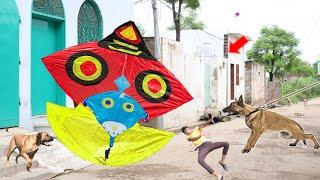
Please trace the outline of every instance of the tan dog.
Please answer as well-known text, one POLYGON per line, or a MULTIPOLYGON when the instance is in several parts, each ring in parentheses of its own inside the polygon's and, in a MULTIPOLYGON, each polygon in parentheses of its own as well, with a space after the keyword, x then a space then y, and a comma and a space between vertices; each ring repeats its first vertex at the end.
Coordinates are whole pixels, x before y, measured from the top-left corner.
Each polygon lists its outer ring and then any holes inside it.
MULTIPOLYGON (((32 160, 38 149, 40 145, 50 146, 51 145, 47 144, 48 142, 53 141, 53 137, 51 137, 48 133, 44 132, 38 132, 40 133, 28 135, 24 134, 12 134, 13 136, 10 142, 7 153, 7 162, 8 162, 11 155, 16 148, 18 148, 19 152, 16 157, 16 162, 18 165, 18 158, 21 156, 28 162, 27 167, 27 169, 29 172, 32 165, 32 160)), ((7 128, 6 131, 10 133, 7 128)))
POLYGON ((262 133, 269 131, 279 131, 282 138, 289 139, 296 139, 296 141, 288 145, 291 146, 295 146, 301 140, 306 144, 305 140, 308 139, 312 140, 314 144, 314 149, 318 149, 320 147, 318 142, 313 134, 305 134, 301 126, 295 121, 291 119, 281 115, 274 112, 268 111, 261 109, 255 109, 248 105, 244 104, 243 99, 241 95, 238 101, 233 102, 227 107, 223 109, 223 112, 235 113, 239 113, 241 115, 245 116, 245 122, 247 126, 251 129, 251 134, 248 140, 246 145, 242 151, 242 153, 248 153, 255 145, 262 133))

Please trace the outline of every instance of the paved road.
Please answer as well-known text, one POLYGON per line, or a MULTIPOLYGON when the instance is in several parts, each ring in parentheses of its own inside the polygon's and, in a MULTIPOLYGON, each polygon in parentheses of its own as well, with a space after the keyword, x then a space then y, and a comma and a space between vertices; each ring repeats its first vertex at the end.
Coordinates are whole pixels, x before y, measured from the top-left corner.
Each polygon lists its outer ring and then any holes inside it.
MULTIPOLYGON (((320 179, 320 150, 314 150, 310 140, 306 148, 300 142, 297 147, 288 147, 288 144, 294 140, 284 140, 279 137, 278 133, 265 134, 259 139, 255 148, 248 154, 241 154, 241 149, 243 148, 250 133, 244 122, 244 118, 239 118, 232 121, 224 123, 219 123, 211 126, 206 129, 205 134, 213 141, 228 141, 230 144, 230 148, 227 161, 230 167, 229 172, 224 172, 217 163, 221 154, 221 149, 210 153, 205 160, 217 170, 224 173, 226 179, 239 180, 246 179, 272 180, 270 179, 303 180, 311 180, 320 179)), ((119 168, 111 168, 96 166, 91 166, 73 173, 62 175, 55 179, 119 179, 156 180, 161 179, 165 180, 178 179, 202 180, 209 179, 216 179, 199 166, 197 162, 197 152, 189 152, 193 149, 182 134, 177 134, 169 144, 158 153, 141 163, 132 166, 119 168)), ((309 102, 309 107, 307 108, 300 104, 274 109, 275 111, 292 118, 299 122, 307 133, 314 133, 320 142, 320 97, 309 102), (303 117, 294 117, 297 112, 305 116, 303 117)))

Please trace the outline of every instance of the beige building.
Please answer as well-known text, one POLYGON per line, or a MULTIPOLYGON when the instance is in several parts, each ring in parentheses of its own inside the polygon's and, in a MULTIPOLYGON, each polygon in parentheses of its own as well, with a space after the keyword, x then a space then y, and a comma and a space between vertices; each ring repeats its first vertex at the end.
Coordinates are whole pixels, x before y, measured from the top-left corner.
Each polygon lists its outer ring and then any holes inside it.
POLYGON ((265 101, 265 80, 264 69, 264 65, 259 64, 254 62, 255 61, 246 61, 245 64, 245 103, 248 104, 255 106, 260 106, 264 105, 265 101))

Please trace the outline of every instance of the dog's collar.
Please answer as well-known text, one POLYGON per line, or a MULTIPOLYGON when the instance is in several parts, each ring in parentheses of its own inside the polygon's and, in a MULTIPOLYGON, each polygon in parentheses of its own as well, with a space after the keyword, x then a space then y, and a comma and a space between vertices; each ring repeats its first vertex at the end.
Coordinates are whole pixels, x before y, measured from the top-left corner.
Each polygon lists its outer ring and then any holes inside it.
POLYGON ((260 108, 256 108, 255 110, 251 112, 247 115, 244 117, 246 118, 253 114, 254 113, 260 110, 260 108))

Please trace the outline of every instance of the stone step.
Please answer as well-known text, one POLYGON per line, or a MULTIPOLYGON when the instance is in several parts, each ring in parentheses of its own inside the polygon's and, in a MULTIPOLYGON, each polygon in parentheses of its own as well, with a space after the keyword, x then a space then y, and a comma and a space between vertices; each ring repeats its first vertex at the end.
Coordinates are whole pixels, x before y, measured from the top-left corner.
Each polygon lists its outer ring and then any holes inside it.
POLYGON ((35 158, 39 163, 41 165, 45 166, 53 172, 58 173, 62 173, 66 169, 70 169, 77 170, 90 165, 90 163, 86 161, 83 160, 75 155, 66 148, 59 142, 55 139, 51 144, 52 144, 52 146, 45 148, 39 149, 39 153, 35 158))
POLYGON ((1 180, 34 180, 45 179, 49 179, 55 176, 56 176, 56 174, 51 172, 51 171, 46 168, 42 167, 38 167, 40 168, 33 168, 32 167, 31 172, 25 171, 27 170, 20 172, 16 173, 10 176, 0 177, 1 180))
MULTIPOLYGON (((8 162, 6 161, 6 157, 1 157, 0 160, 0 177, 5 177, 12 176, 17 173, 27 171, 26 168, 27 163, 25 159, 21 157, 18 160, 18 164, 16 164, 15 159, 16 155, 14 152, 11 156, 10 161, 8 162)), ((38 161, 34 160, 33 159, 32 168, 36 168, 40 166, 39 165, 38 161)))
POLYGON ((40 115, 42 116, 33 116, 31 119, 33 123, 34 129, 37 132, 45 132, 50 133, 48 134, 54 137, 56 137, 49 124, 46 116, 44 115, 40 115))

